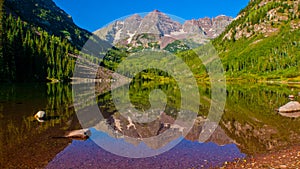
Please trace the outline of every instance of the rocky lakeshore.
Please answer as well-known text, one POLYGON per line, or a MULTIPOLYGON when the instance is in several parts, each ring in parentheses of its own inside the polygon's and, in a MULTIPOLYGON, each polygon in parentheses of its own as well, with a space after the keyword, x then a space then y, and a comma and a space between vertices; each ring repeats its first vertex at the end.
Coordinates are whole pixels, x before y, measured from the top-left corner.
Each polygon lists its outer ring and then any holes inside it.
POLYGON ((253 155, 255 156, 248 157, 244 159, 238 159, 234 162, 229 163, 225 162, 225 164, 220 168, 227 169, 246 168, 259 169, 266 168, 271 169, 269 168, 280 169, 292 169, 290 168, 296 169, 300 168, 300 146, 299 144, 297 145, 282 149, 278 151, 271 152, 267 154, 253 155))

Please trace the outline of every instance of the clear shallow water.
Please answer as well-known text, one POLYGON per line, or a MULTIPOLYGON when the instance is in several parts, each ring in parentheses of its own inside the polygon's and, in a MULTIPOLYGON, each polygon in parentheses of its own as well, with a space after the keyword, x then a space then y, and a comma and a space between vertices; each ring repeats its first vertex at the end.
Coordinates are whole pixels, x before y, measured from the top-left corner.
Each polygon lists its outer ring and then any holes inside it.
MULTIPOLYGON (((220 146, 212 142, 204 143, 195 142, 184 139, 171 150, 156 156, 145 158, 130 158, 118 156, 106 151, 93 142, 90 138, 86 141, 75 141, 61 152, 48 164, 46 168, 117 168, 125 168, 123 169, 132 168, 176 168, 180 169, 185 168, 199 168, 203 167, 208 168, 214 166, 221 166, 226 161, 231 161, 237 158, 245 157, 245 154, 241 153, 237 146, 235 144, 231 144, 220 146)), ((115 139, 104 133, 99 131, 96 135, 100 135, 99 139, 108 140, 115 139)), ((120 139, 119 144, 125 143, 124 139, 120 139)), ((113 141, 111 146, 114 146, 113 141)), ((95 132, 91 133, 95 135, 95 132)))
MULTIPOLYGON (((52 137, 61 136, 67 131, 81 128, 76 116, 73 106, 72 93, 72 86, 68 84, 0 84, 0 150, 0 168, 94 168, 100 168, 104 166, 114 168, 133 166, 144 168, 148 166, 154 166, 164 168, 183 168, 207 166, 217 166, 238 157, 260 153, 266 153, 296 144, 300 142, 300 118, 289 118, 278 115, 274 110, 289 101, 287 95, 292 94, 297 95, 300 90, 299 86, 255 84, 233 84, 227 85, 227 97, 225 111, 219 124, 220 128, 206 144, 197 142, 199 130, 195 129, 180 143, 169 151, 157 156, 141 159, 132 159, 115 155, 96 145, 92 140, 82 141, 74 141, 67 139, 53 139, 52 137), (39 123, 31 116, 39 110, 45 110, 48 115, 59 117, 43 123, 39 123)), ((97 100, 104 117, 108 120, 116 111, 110 98, 110 93, 100 93, 97 100)), ((201 104, 199 115, 205 117, 209 108, 209 96, 210 90, 206 85, 200 86, 201 104)), ((131 98, 134 102, 141 99, 139 106, 148 104, 141 95, 135 96, 131 98)), ((100 131, 99 138, 108 138, 111 137, 100 131)), ((176 107, 176 103, 171 97, 169 107, 176 107)), ((159 86, 168 92, 173 93, 168 86, 159 86)), ((148 94, 150 90, 143 89, 141 93, 148 94)))

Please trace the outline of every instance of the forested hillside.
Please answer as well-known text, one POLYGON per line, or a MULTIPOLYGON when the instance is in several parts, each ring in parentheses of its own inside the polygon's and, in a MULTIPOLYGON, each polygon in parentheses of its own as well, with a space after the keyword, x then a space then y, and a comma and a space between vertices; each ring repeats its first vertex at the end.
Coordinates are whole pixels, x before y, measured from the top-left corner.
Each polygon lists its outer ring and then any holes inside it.
MULTIPOLYGON (((29 82, 36 81, 40 82, 49 81, 68 81, 72 79, 76 58, 80 57, 88 58, 91 62, 98 63, 101 61, 100 55, 96 53, 94 57, 87 54, 83 56, 78 56, 79 52, 85 44, 92 34, 91 33, 76 26, 69 15, 55 5, 52 0, 30 0, 26 1, 20 0, 6 0, 1 2, 1 24, 0 57, 0 81, 5 82, 29 82)), ((106 43, 94 36, 89 42, 90 45, 98 46, 106 43)))
POLYGON ((16 17, 20 17, 21 20, 31 24, 32 26, 39 27, 46 31, 50 34, 68 39, 70 43, 78 48, 78 49, 82 47, 92 34, 89 32, 75 25, 71 16, 61 9, 51 0, 4 0, 4 7, 5 11, 11 14, 16 17))
POLYGON ((283 0, 270 1, 266 0, 252 0, 246 8, 242 10, 238 16, 227 28, 220 36, 212 42, 218 51, 223 63, 228 76, 229 77, 240 78, 265 79, 278 79, 295 78, 300 76, 300 36, 299 1, 283 0))
POLYGON ((0 56, 0 77, 1 81, 46 81, 47 79, 67 80, 71 77, 76 60, 68 55, 70 53, 77 53, 76 49, 65 39, 63 38, 50 35, 45 31, 38 27, 34 27, 18 18, 16 18, 11 15, 3 15, 2 22, 2 29, 5 30, 2 34, 2 52, 0 56))
POLYGON ((72 79, 76 58, 86 59, 90 62, 98 64, 102 61, 103 53, 112 46, 89 32, 75 25, 71 16, 62 10, 51 0, 6 0, 1 2, 1 12, 3 17, 1 21, 2 27, 1 48, 4 50, 0 52, 0 81, 9 82, 40 81, 68 81, 72 79))

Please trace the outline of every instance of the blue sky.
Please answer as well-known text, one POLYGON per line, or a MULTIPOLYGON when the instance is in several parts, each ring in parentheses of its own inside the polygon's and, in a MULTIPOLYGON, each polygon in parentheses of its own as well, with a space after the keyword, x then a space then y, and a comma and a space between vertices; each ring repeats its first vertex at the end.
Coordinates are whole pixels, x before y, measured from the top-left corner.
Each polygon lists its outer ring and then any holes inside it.
POLYGON ((235 17, 241 9, 242 9, 248 4, 249 0, 181 0, 183 1, 175 0, 103 0, 53 0, 58 6, 64 10, 73 17, 74 22, 79 26, 92 32, 119 18, 129 15, 137 13, 149 12, 156 9, 166 13, 174 15, 187 20, 192 19, 196 19, 206 17, 214 17, 218 15, 222 14, 230 16, 235 17))

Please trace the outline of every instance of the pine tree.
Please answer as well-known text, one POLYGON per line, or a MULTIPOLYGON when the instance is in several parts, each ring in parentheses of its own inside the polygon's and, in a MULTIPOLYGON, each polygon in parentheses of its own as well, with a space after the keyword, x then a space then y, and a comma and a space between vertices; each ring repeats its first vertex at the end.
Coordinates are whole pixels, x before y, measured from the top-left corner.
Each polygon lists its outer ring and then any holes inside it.
POLYGON ((0 73, 1 81, 45 81, 46 78, 62 80, 67 80, 71 78, 75 63, 73 58, 69 56, 69 53, 77 54, 75 50, 66 39, 62 39, 53 35, 51 36, 45 31, 40 28, 36 28, 24 22, 19 18, 15 18, 11 15, 4 15, 1 21, 3 26, 1 30, 5 30, 6 31, 1 33, 2 38, 0 43, 2 44, 0 50, 0 73))

